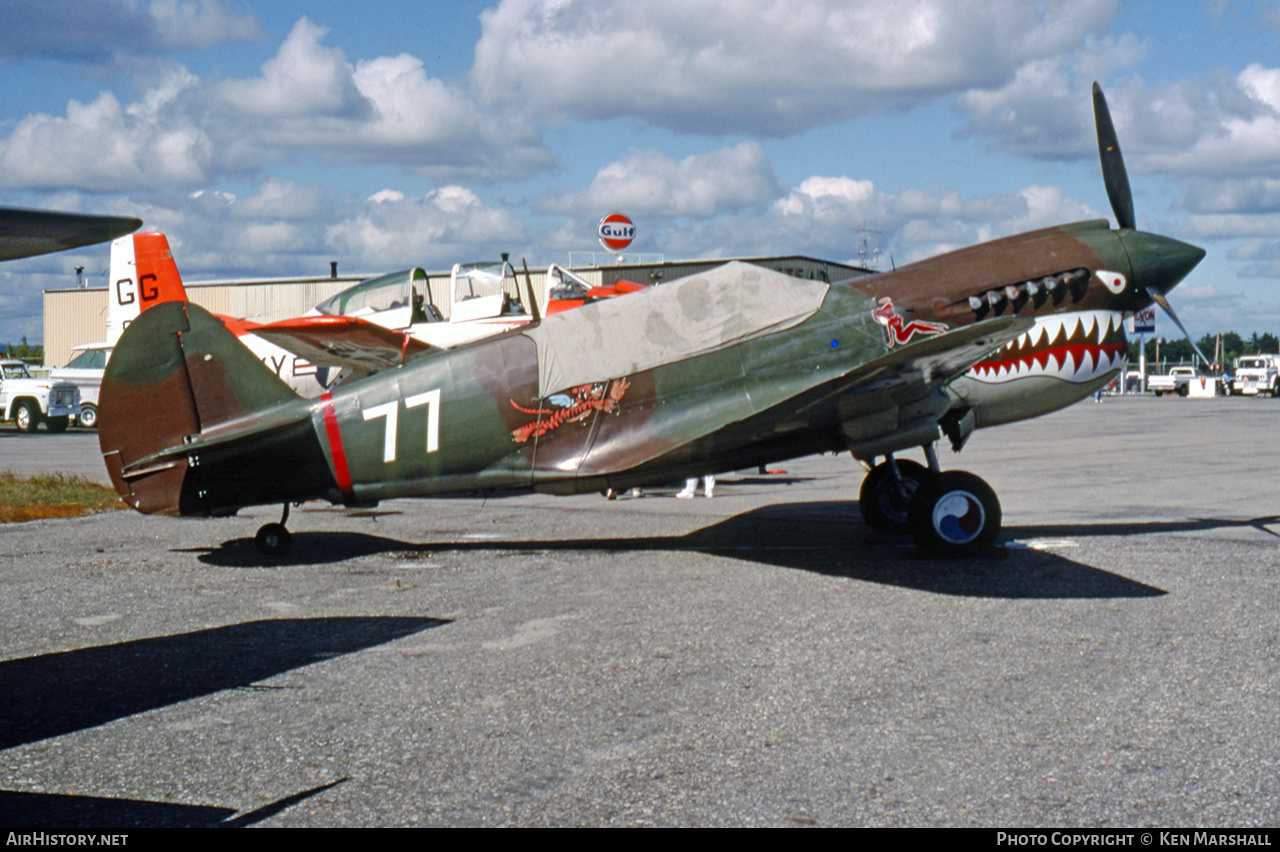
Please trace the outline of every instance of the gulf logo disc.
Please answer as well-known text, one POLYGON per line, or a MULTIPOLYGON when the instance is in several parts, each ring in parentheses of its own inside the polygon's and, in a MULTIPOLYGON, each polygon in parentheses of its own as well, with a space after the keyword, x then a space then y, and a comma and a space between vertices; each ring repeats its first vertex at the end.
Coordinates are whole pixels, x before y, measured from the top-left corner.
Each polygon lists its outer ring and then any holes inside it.
POLYGON ((603 217, 598 226, 598 234, 600 241, 605 248, 611 251, 616 252, 626 249, 633 241, 635 234, 635 226, 627 216, 621 213, 615 212, 603 217))

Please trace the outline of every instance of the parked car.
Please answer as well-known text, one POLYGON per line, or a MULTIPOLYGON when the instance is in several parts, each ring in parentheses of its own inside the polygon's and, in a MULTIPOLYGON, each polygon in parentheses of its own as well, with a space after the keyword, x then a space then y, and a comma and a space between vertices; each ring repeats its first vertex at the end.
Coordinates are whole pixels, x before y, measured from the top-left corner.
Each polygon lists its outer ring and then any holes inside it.
POLYGON ((2 359, 0 363, 0 415, 5 420, 13 420, 21 432, 34 432, 43 420, 50 432, 64 432, 72 420, 80 415, 79 390, 73 383, 32 377, 23 361, 15 359, 2 359))
POLYGON ((80 392, 81 409, 78 418, 79 425, 88 428, 93 428, 97 426, 98 400, 102 379, 106 365, 113 348, 113 344, 99 343, 74 347, 72 357, 64 367, 54 369, 51 374, 51 380, 68 382, 77 386, 80 392))

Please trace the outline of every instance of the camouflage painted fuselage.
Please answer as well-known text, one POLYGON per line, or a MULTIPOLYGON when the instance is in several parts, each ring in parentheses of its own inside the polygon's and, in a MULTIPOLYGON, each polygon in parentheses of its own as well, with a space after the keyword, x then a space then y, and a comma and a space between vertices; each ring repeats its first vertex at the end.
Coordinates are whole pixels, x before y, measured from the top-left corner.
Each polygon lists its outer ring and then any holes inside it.
MULTIPOLYGON (((858 369, 885 356, 888 348, 866 297, 851 288, 819 285, 778 276, 768 283, 803 289, 808 305, 790 309, 790 324, 752 317, 669 362, 681 346, 662 343, 666 319, 699 310, 688 284, 655 297, 646 293, 548 318, 534 330, 512 332, 460 348, 432 353, 311 400, 299 399, 285 388, 211 316, 194 306, 175 303, 148 310, 127 332, 104 380, 101 444, 113 479, 127 502, 143 511, 179 514, 221 514, 248 505, 321 498, 353 505, 395 497, 530 487, 555 492, 587 491, 671 479, 847 446, 844 428, 863 409, 876 411, 889 430, 893 389, 848 390, 858 369), (613 335, 601 334, 600 353, 566 369, 550 369, 565 352, 582 354, 583 329, 633 320, 649 308, 652 329, 637 331, 637 347, 651 350, 633 359, 613 335), (568 386, 548 387, 559 376, 567 377, 568 386), (619 363, 637 367, 617 373, 619 363)), ((931 398, 931 408, 946 407, 938 387, 947 373, 941 370, 933 384, 914 386, 906 396, 931 398)), ((971 345, 968 360, 948 369, 952 378, 980 352, 971 345)))

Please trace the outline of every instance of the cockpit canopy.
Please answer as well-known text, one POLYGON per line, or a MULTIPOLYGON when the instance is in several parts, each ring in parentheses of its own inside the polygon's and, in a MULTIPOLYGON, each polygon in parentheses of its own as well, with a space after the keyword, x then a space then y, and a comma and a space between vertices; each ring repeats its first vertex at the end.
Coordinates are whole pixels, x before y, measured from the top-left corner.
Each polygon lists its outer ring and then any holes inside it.
MULTIPOLYGON (((417 302, 420 310, 425 301, 428 288, 428 276, 421 267, 394 272, 364 281, 319 304, 316 309, 321 314, 336 316, 361 317, 401 309, 411 312, 417 302)), ((416 321, 428 321, 424 318, 416 321)))

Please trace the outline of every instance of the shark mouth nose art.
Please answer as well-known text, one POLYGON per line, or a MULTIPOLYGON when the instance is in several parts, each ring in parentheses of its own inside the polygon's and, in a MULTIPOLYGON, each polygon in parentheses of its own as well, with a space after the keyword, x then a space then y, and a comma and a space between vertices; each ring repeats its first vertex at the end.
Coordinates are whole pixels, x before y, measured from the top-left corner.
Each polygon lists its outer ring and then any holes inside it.
POLYGON ((1055 378, 1072 383, 1089 382, 1115 369, 1123 369, 1127 362, 1127 344, 1123 331, 1123 315, 1119 312, 1095 310, 1040 317, 1033 328, 998 351, 989 359, 975 365, 967 375, 974 380, 989 383, 1002 383, 1034 376, 1055 378))

